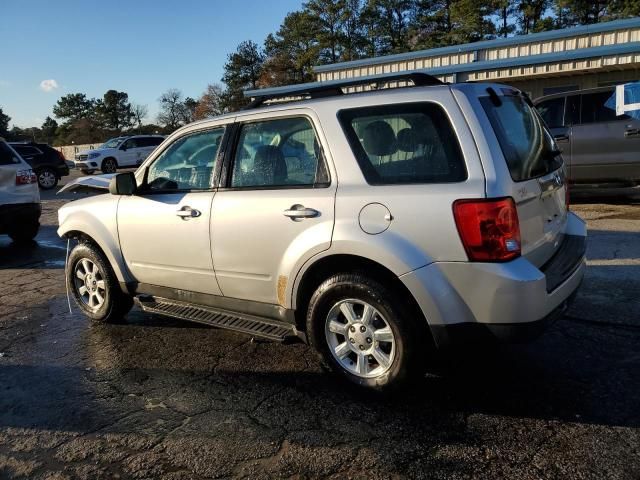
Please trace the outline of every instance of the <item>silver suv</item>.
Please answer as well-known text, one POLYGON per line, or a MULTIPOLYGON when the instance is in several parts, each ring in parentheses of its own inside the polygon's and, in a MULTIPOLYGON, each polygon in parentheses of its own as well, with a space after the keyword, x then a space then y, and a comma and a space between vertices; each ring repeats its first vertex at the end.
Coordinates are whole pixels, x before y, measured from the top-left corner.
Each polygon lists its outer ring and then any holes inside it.
POLYGON ((109 193, 73 202, 59 209, 59 235, 79 240, 68 259, 67 284, 82 312, 96 321, 120 321, 136 298, 144 310, 282 341, 298 338, 311 344, 331 368, 358 385, 381 389, 395 385, 422 371, 427 353, 465 337, 477 341, 487 336, 518 341, 533 335, 564 309, 581 282, 585 267, 586 225, 567 209, 563 162, 555 143, 529 100, 514 88, 492 84, 444 84, 425 74, 398 74, 246 92, 255 99, 247 110, 191 124, 174 133, 133 173, 123 173, 110 178, 109 193), (364 87, 377 91, 353 92, 364 87))

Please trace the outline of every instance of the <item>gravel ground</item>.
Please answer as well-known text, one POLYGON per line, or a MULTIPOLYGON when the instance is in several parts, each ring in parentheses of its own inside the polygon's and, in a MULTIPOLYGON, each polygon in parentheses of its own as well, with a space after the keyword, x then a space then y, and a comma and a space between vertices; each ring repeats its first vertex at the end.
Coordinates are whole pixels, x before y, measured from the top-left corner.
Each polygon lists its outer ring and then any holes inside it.
POLYGON ((532 344, 473 349, 443 358, 439 374, 427 376, 411 388, 390 398, 356 392, 323 371, 312 351, 307 346, 257 342, 246 336, 132 311, 124 325, 92 325, 74 308, 70 314, 63 283, 65 244, 55 234, 57 209, 70 198, 43 194, 43 226, 36 245, 19 249, 0 236, 0 478, 58 479, 143 478, 183 479, 202 478, 499 478, 520 479, 547 478, 640 479, 640 206, 608 203, 584 203, 571 207, 589 222, 589 269, 576 303, 562 320, 532 344))

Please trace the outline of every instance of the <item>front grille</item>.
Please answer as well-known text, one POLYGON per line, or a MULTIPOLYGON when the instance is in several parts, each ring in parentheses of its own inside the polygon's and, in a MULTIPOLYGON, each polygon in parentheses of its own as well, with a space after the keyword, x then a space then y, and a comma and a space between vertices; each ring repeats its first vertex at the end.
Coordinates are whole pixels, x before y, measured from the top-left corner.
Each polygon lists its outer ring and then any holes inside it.
POLYGON ((76 160, 83 161, 87 160, 88 156, 89 155, 84 154, 82 155, 76 155, 76 160))

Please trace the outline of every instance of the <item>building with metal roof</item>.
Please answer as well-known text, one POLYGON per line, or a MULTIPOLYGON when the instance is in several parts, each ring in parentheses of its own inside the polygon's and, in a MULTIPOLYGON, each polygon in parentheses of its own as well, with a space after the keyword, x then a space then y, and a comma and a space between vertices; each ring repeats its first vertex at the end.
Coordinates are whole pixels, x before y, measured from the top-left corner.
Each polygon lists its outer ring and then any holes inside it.
POLYGON ((435 76, 446 82, 475 81, 488 81, 505 83, 516 87, 526 92, 533 98, 553 93, 610 85, 640 80, 640 17, 564 29, 452 46, 318 66, 314 69, 317 80, 321 82, 413 70, 421 71, 435 76))

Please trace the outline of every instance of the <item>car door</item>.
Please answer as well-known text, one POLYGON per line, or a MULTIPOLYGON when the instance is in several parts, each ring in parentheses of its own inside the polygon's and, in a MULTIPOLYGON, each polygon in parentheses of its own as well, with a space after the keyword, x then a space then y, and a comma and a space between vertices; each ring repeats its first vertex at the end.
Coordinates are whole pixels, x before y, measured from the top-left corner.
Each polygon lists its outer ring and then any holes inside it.
POLYGON ((226 159, 225 178, 213 201, 211 232, 213 256, 218 281, 224 296, 272 304, 285 304, 284 294, 295 265, 330 247, 334 218, 334 206, 336 181, 331 182, 327 162, 314 120, 302 110, 294 110, 255 117, 237 124, 234 145, 226 159))
POLYGON ((213 181, 215 166, 225 132, 223 125, 188 133, 177 138, 162 151, 146 168, 144 181, 135 195, 122 197, 118 207, 118 226, 121 248, 125 262, 136 279, 140 283, 215 295, 220 294, 213 267, 210 244, 211 205, 215 194, 213 181))
POLYGON ((594 183, 612 181, 623 181, 628 180, 628 171, 639 163, 638 154, 640 147, 640 135, 635 134, 640 130, 640 122, 626 115, 616 116, 615 107, 611 108, 604 104, 613 96, 613 88, 608 90, 591 93, 582 93, 581 98, 581 107, 580 122, 573 126, 571 138, 572 146, 572 176, 575 181, 586 183, 594 183))
POLYGON ((118 155, 117 162, 120 167, 134 166, 138 165, 137 162, 137 154, 138 146, 137 139, 134 138, 126 139, 118 149, 118 155))

